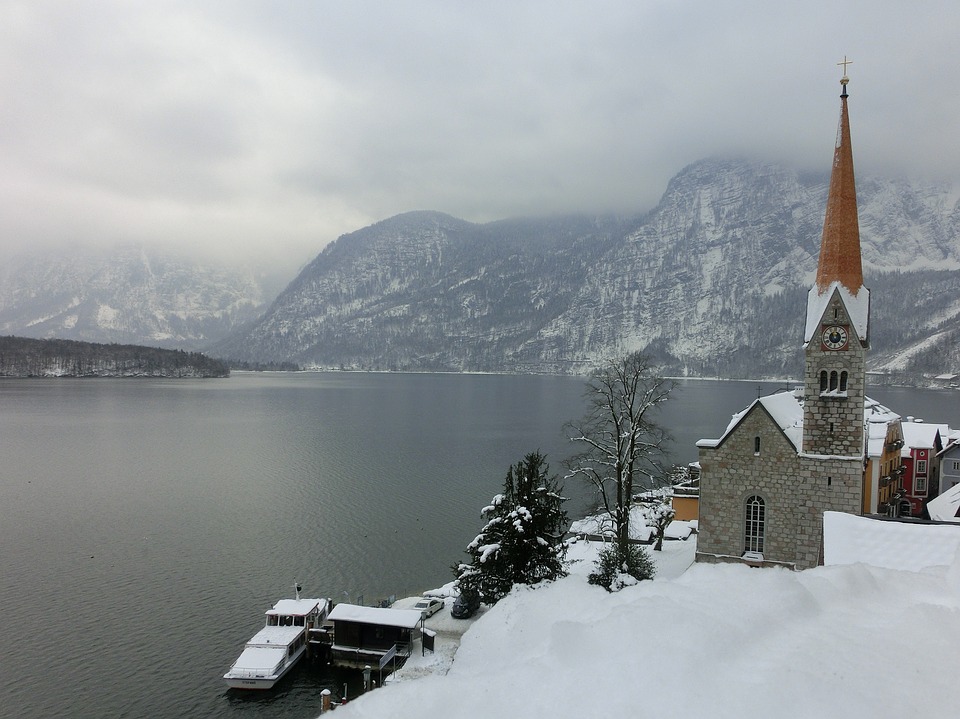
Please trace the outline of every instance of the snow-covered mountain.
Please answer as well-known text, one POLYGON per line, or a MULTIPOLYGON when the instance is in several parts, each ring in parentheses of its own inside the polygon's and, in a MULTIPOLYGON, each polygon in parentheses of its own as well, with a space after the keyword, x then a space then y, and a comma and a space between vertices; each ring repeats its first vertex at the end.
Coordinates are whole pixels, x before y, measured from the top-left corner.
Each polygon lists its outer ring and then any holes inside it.
MULTIPOLYGON (((773 165, 707 159, 686 168, 671 181, 658 207, 643 216, 629 219, 577 217, 513 220, 477 225, 434 212, 405 213, 337 239, 301 272, 256 324, 213 348, 219 356, 250 360, 288 360, 307 365, 361 368, 580 372, 603 358, 645 348, 671 373, 725 377, 797 375, 801 365, 799 348, 806 292, 815 272, 828 180, 827 174, 811 176, 773 165)), ((960 371, 957 337, 960 326, 960 206, 951 188, 884 178, 862 178, 858 186, 865 275, 873 300, 873 366, 890 369, 933 366, 960 371)))
MULTIPOLYGON (((263 279, 251 272, 140 248, 106 251, 76 250, 55 256, 7 258, 0 267, 0 334, 209 350, 220 357, 257 362, 295 362, 305 366, 430 370, 585 372, 603 358, 645 348, 671 374, 732 377, 796 376, 801 366, 799 347, 806 293, 816 268, 828 175, 805 175, 776 165, 707 159, 688 167, 671 180, 658 206, 645 215, 627 218, 577 217, 513 219, 479 225, 434 212, 404 213, 339 238, 308 264, 267 310, 263 279)), ((872 291, 871 368, 900 374, 960 372, 960 203, 952 188, 897 179, 860 177, 858 191, 865 278, 872 291)))
POLYGON ((40 338, 58 338, 107 343, 127 343, 194 350, 222 337, 243 323, 254 320, 266 303, 260 281, 251 272, 206 264, 153 250, 129 247, 119 250, 76 250, 46 256, 26 255, 6 259, 0 271, 0 334, 40 338))

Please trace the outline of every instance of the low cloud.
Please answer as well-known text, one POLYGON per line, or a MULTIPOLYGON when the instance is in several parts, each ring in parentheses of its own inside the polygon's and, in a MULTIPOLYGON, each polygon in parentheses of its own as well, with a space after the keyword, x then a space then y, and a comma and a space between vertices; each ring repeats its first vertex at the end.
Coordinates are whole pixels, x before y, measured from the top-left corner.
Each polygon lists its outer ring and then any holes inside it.
POLYGON ((156 6, 116 1, 86 5, 39 0, 11 3, 0 36, 0 152, 0 241, 7 252, 73 243, 147 242, 299 265, 340 234, 402 211, 434 208, 472 221, 560 212, 639 212, 654 206, 670 177, 688 163, 709 155, 745 155, 827 171, 839 112, 839 60, 850 55, 851 116, 858 173, 897 172, 954 182, 960 153, 953 136, 960 103, 954 32, 960 11, 950 3, 843 2, 830 4, 606 2, 568 6, 549 3, 356 2, 337 7, 313 2, 163 3, 156 6))

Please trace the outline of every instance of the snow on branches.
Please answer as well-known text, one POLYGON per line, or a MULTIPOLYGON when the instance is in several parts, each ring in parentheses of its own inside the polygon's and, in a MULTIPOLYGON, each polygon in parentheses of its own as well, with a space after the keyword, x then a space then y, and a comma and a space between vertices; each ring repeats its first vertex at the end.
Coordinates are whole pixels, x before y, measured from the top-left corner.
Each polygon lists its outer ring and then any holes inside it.
POLYGON ((472 562, 460 564, 453 569, 462 591, 474 591, 487 603, 495 602, 508 593, 514 584, 531 584, 564 576, 564 548, 562 538, 567 526, 566 514, 562 507, 565 498, 561 496, 555 476, 551 477, 543 455, 534 451, 508 470, 503 493, 496 495, 481 514, 489 520, 466 550, 472 562))

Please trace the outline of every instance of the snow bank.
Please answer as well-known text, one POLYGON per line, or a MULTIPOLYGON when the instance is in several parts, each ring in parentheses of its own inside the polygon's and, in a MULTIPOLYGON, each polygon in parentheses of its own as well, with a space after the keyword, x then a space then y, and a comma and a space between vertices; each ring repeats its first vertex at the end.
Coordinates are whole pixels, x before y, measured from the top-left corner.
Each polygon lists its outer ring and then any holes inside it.
POLYGON ((930 567, 946 567, 954 563, 960 548, 960 527, 949 525, 926 525, 878 520, 836 512, 825 512, 823 521, 824 533, 824 565, 841 565, 862 562, 878 567, 916 571, 920 571, 930 567))
MULTIPOLYGON (((813 716, 876 717, 953 717, 956 711, 955 662, 960 641, 960 566, 936 567, 919 573, 857 565, 823 567, 802 572, 731 565, 695 565, 682 572, 691 559, 695 541, 667 543, 665 553, 652 552, 661 568, 659 577, 612 595, 586 582, 590 561, 575 564, 569 577, 539 588, 518 588, 482 616, 464 636, 450 673, 396 684, 373 692, 337 710, 339 718, 442 717, 446 719, 513 716, 550 718, 616 716, 678 716, 807 718, 813 716), (889 683, 892 670, 898 674, 895 690, 889 683)), ((585 556, 597 546, 580 542, 571 547, 571 556, 585 556)))

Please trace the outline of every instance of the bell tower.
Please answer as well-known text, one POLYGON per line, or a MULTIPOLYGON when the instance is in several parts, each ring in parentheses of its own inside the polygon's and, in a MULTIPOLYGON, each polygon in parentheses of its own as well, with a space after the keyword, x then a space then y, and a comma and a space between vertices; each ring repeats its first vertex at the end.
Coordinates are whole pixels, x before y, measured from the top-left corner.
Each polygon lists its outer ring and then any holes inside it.
POLYGON ((804 341, 805 364, 802 450, 803 454, 850 458, 864 455, 864 407, 866 364, 866 353, 869 348, 869 291, 863 284, 859 230, 853 160, 847 104, 848 100, 846 66, 851 61, 843 60, 844 74, 841 80, 841 112, 828 195, 816 280, 808 294, 804 341))

